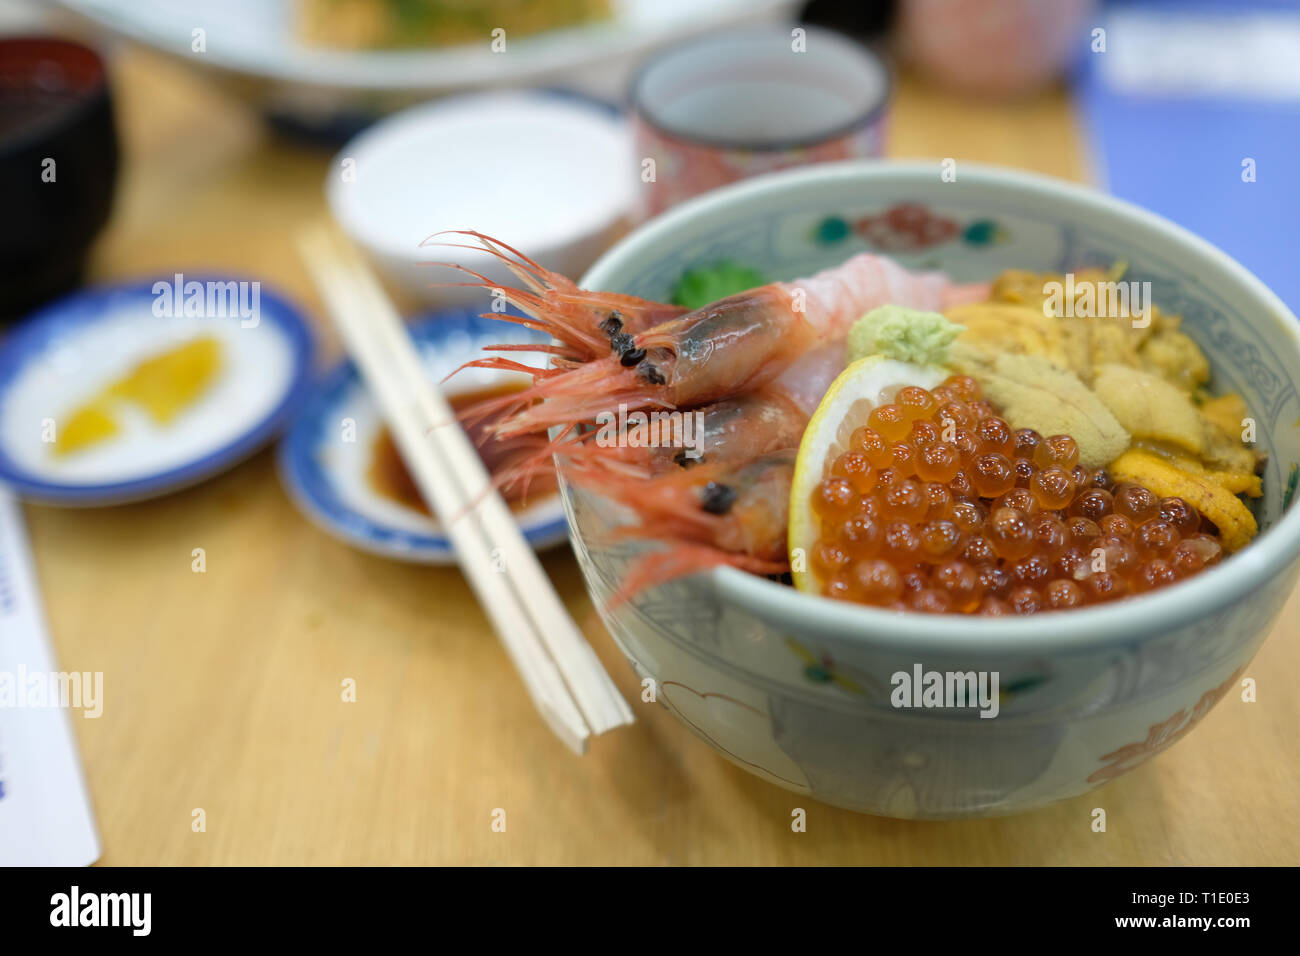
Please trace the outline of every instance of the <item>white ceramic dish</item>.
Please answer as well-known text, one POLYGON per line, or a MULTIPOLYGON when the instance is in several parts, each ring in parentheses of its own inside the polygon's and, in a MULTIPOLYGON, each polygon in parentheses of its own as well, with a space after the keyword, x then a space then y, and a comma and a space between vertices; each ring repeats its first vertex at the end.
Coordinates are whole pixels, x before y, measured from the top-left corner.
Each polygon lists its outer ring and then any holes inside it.
MULTIPOLYGON (((437 304, 476 304, 485 311, 492 306, 487 291, 435 285, 467 280, 471 277, 428 265, 437 260, 461 263, 503 283, 510 277, 481 251, 421 244, 436 231, 470 228, 510 239, 544 265, 570 275, 579 274, 609 245, 632 204, 636 170, 626 125, 613 111, 578 97, 541 93, 486 93, 437 101, 411 108, 379 122, 344 146, 327 176, 326 193, 333 216, 390 279, 414 295, 437 304)), ((443 236, 450 243, 474 243, 470 237, 443 236)))
POLYGON ((214 69, 240 80, 239 90, 275 112, 298 116, 316 125, 326 125, 328 115, 378 116, 432 95, 489 86, 566 84, 609 98, 622 96, 632 66, 650 50, 731 25, 774 22, 788 16, 799 5, 793 0, 714 0, 706 5, 690 0, 615 0, 612 20, 511 39, 507 31, 506 53, 492 53, 490 35, 480 45, 427 49, 379 51, 336 51, 307 48, 294 36, 291 0, 60 0, 63 6, 107 30, 157 48, 194 65, 214 69), (193 30, 204 29, 204 50, 196 53, 193 30))
POLYGON ((305 391, 314 344, 308 327, 293 305, 261 287, 255 317, 156 315, 154 282, 85 289, 40 310, 7 336, 0 347, 0 478, 29 498, 61 504, 102 505, 148 498, 190 485, 234 465, 274 436, 305 391), (172 422, 161 426, 128 402, 115 407, 120 434, 69 456, 53 456, 50 442, 71 412, 144 359, 199 336, 216 337, 222 350, 221 368, 213 385, 172 422))
MULTIPOLYGON (((430 564, 455 564, 453 548, 436 520, 376 492, 368 478, 374 441, 384 423, 378 409, 351 361, 343 361, 315 386, 279 447, 278 461, 281 480, 296 506, 311 521, 331 535, 363 551, 398 560, 430 564)), ((409 330, 432 380, 440 381, 491 343, 533 341, 540 337, 510 324, 491 321, 468 311, 434 313, 411 324, 409 330)), ((534 497, 516 516, 527 541, 539 550, 561 543, 568 536, 561 501, 556 493, 534 497)), ((449 396, 484 389, 514 377, 516 373, 468 368, 442 387, 449 396)), ((540 365, 545 356, 524 353, 524 360, 540 365)))

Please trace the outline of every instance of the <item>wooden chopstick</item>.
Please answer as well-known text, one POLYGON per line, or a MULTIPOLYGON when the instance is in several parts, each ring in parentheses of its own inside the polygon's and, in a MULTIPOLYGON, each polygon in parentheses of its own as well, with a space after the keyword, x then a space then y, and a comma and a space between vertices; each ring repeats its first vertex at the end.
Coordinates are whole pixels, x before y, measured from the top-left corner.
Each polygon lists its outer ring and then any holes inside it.
POLYGON ((401 320, 368 266, 342 238, 322 227, 303 234, 300 249, 345 342, 379 404, 417 484, 447 532, 466 577, 515 664, 535 704, 555 732, 576 752, 585 752, 588 737, 631 722, 633 714, 560 601, 500 495, 490 487, 490 477, 451 408, 424 369, 401 320))

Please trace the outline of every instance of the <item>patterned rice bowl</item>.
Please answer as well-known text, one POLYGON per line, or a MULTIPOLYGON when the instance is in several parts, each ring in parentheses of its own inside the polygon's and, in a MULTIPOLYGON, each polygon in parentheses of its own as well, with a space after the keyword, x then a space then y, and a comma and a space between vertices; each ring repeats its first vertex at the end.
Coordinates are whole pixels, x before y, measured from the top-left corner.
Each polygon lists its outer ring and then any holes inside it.
POLYGON ((831 601, 728 568, 652 588, 611 612, 604 605, 644 546, 608 534, 626 516, 610 502, 569 486, 564 495, 571 537, 589 588, 611 633, 639 677, 654 679, 658 700, 727 759, 773 783, 847 809, 900 818, 955 818, 1021 812, 1077 795, 1132 769, 1184 736, 1224 695, 1233 694, 1300 574, 1300 514, 1288 508, 1300 462, 1300 328, 1294 315, 1262 283, 1222 252, 1168 221, 1095 191, 1023 172, 961 163, 956 182, 941 182, 939 164, 864 161, 816 166, 766 176, 708 194, 646 224, 609 251, 581 280, 584 287, 665 299, 686 268, 724 259, 755 267, 773 279, 789 279, 834 265, 863 250, 887 253, 911 268, 939 268, 960 282, 987 278, 1011 267, 1057 272, 1125 260, 1129 279, 1150 281, 1154 303, 1177 315, 1212 360, 1215 391, 1238 391, 1247 402, 1268 459, 1263 498, 1254 503, 1262 532, 1250 546, 1190 582, 1145 597, 1069 612, 999 620, 895 613, 831 601), (891 700, 893 674, 926 671, 999 674, 997 718, 982 719, 977 710, 894 707, 891 700))

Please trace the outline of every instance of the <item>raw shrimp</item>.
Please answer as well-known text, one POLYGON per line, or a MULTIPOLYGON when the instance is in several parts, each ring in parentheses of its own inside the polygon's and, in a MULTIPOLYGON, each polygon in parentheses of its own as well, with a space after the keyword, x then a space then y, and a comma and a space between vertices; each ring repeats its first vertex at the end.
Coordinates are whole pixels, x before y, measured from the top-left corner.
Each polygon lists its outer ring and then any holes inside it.
MULTIPOLYGON (((630 428, 612 437, 598 427, 583 429, 573 422, 552 441, 537 433, 525 433, 509 438, 493 437, 490 422, 510 413, 495 398, 463 410, 460 416, 480 444, 502 441, 528 453, 512 455, 512 465, 497 472, 494 484, 501 489, 523 489, 536 476, 550 471, 554 454, 576 462, 599 463, 646 477, 704 463, 736 465, 780 448, 797 446, 812 413, 845 363, 843 343, 813 350, 790 365, 775 382, 755 390, 677 414, 682 417, 658 422, 656 433, 634 423, 630 416, 625 419, 630 428), (658 444, 645 440, 647 432, 658 439, 658 444), (687 448, 680 439, 687 438, 692 446, 687 448)), ((642 415, 665 415, 654 411, 642 415)))
POLYGON ((696 409, 656 423, 652 430, 647 420, 631 421, 611 435, 612 429, 567 430, 551 442, 532 434, 504 440, 516 449, 527 449, 528 454, 516 454, 510 463, 496 473, 495 484, 503 489, 525 489, 533 478, 551 472, 555 454, 571 466, 620 472, 628 477, 647 479, 704 465, 735 467, 768 453, 798 445, 809 418, 809 411, 794 401, 782 390, 770 387, 696 409))
POLYGON ((630 467, 650 476, 706 464, 732 467, 778 449, 797 446, 808 421, 809 415, 780 390, 767 388, 678 414, 682 418, 660 422, 660 447, 647 447, 643 439, 650 429, 635 424, 613 436, 605 435, 599 430, 587 433, 580 444, 555 450, 566 459, 573 462, 598 460, 630 467), (684 446, 679 439, 684 433, 691 441, 691 447, 684 446))
MULTIPOLYGON (((620 407, 689 409, 755 389, 775 379, 808 352, 843 341, 852 322, 877 305, 891 303, 929 310, 940 309, 951 286, 939 273, 913 274, 888 259, 861 253, 840 266, 794 282, 774 283, 732 296, 638 332, 629 332, 625 314, 609 315, 598 324, 607 342, 608 354, 574 362, 571 356, 592 355, 590 314, 546 314, 544 323, 532 317, 565 344, 551 351, 568 360, 549 370, 536 370, 534 386, 502 402, 503 414, 489 427, 503 437, 593 418, 602 411, 620 407)), ((501 368, 497 358, 467 363, 501 368)))
MULTIPOLYGON (((502 319, 547 333, 564 342, 558 347, 536 344, 514 344, 491 346, 492 351, 550 352, 563 364, 587 361, 608 354, 609 338, 599 328, 613 314, 631 332, 643 331, 685 313, 685 308, 620 294, 591 292, 581 289, 567 277, 547 269, 504 242, 471 230, 452 230, 431 235, 421 245, 484 251, 493 256, 520 280, 522 288, 503 287, 478 272, 458 263, 430 262, 425 264, 448 267, 472 277, 475 281, 439 283, 445 286, 482 288, 526 313, 525 317, 493 313, 484 317, 502 319), (433 241, 442 235, 464 235, 478 240, 478 245, 433 241)), ((503 367, 534 373, 538 370, 504 360, 494 366, 489 359, 478 364, 488 367, 503 367)))
POLYGON ((789 496, 797 449, 789 448, 767 453, 739 466, 708 464, 643 481, 587 464, 561 467, 562 477, 575 485, 622 504, 636 514, 638 523, 618 528, 617 536, 640 538, 668 544, 666 549, 645 554, 629 571, 612 603, 618 604, 646 588, 699 571, 726 564, 759 574, 778 574, 789 569, 786 547, 789 496))

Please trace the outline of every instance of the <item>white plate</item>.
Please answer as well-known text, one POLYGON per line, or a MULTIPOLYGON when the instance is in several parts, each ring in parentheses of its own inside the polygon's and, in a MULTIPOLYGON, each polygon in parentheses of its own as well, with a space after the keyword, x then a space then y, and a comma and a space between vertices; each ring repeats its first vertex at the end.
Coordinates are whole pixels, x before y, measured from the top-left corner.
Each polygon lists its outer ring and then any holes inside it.
POLYGON ((62 504, 103 505, 148 498, 188 486, 228 468, 254 452, 275 434, 307 387, 313 344, 307 325, 293 306, 260 285, 256 317, 155 315, 154 283, 143 283, 86 289, 43 308, 6 336, 0 348, 0 478, 28 498, 62 504), (52 455, 50 441, 67 415, 145 359, 201 335, 215 336, 222 348, 222 368, 214 384, 170 424, 160 425, 126 402, 116 409, 120 433, 107 441, 64 458, 52 455))
MULTIPOLYGON (((435 519, 376 493, 367 477, 374 441, 384 423, 376 405, 351 361, 343 361, 311 393, 278 451, 281 482, 300 511, 324 531, 361 550, 404 561, 434 564, 455 563, 455 554, 435 519)), ((511 324, 484 318, 471 310, 448 310, 433 313, 408 328, 431 379, 439 382, 465 362, 482 356, 484 346, 505 342, 546 341, 546 337, 511 324)), ((532 499, 516 516, 526 539, 538 551, 567 540, 567 524, 558 492, 532 499)), ((490 387, 517 373, 467 368, 443 387, 449 395, 490 387)), ((513 356, 534 366, 546 361, 543 354, 524 353, 513 356)))
MULTIPOLYGON (((649 49, 730 25, 769 22, 786 16, 797 6, 794 0, 614 0, 614 16, 609 20, 512 39, 507 31, 505 53, 493 53, 489 35, 479 45, 392 51, 344 51, 315 49, 302 44, 293 33, 292 0, 59 0, 64 6, 115 32, 186 59, 236 73, 301 86, 345 90, 442 92, 491 85, 518 85, 582 74, 602 65, 614 66, 625 80, 628 70, 649 49), (204 29, 205 53, 193 52, 193 30, 204 29)), ((617 82, 605 93, 622 93, 617 82)))

